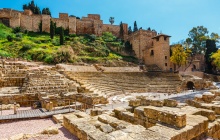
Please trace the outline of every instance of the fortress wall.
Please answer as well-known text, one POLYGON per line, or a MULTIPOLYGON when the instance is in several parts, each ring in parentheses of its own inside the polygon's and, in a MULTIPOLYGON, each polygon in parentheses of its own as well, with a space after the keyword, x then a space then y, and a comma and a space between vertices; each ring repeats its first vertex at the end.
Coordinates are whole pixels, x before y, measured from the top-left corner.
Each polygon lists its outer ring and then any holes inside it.
POLYGON ((59 13, 59 19, 66 20, 68 20, 69 17, 67 13, 59 13))
POLYGON ((101 20, 94 20, 94 34, 100 36, 102 35, 102 31, 103 21, 101 20))
POLYGON ((53 22, 56 22, 56 26, 59 27, 64 27, 62 28, 67 29, 69 26, 69 20, 67 19, 60 19, 54 18, 53 20, 52 18, 53 22))
POLYGON ((31 31, 33 31, 33 27, 32 29, 33 25, 32 20, 32 16, 22 14, 21 17, 20 21, 21 19, 21 24, 20 25, 21 29, 31 31))
POLYGON ((94 34, 94 32, 93 21, 88 21, 90 20, 86 21, 78 20, 76 22, 77 27, 76 28, 76 33, 79 34, 94 34))
POLYGON ((50 30, 50 19, 51 19, 50 15, 42 15, 42 31, 48 32, 49 34, 50 30))
POLYGON ((16 27, 20 27, 20 24, 21 20, 20 22, 21 14, 21 13, 17 11, 13 11, 11 12, 11 16, 12 18, 10 20, 10 27, 15 28, 16 27))
POLYGON ((34 32, 38 32, 39 30, 39 25, 42 19, 42 16, 40 15, 32 15, 32 25, 33 23, 32 29, 34 32))
POLYGON ((76 34, 76 17, 69 17, 69 33, 72 34, 76 34))
POLYGON ((102 32, 110 32, 114 35, 118 37, 119 37, 120 33, 120 26, 116 25, 113 25, 103 24, 102 28, 102 32))
POLYGON ((100 15, 98 14, 88 14, 88 18, 95 20, 100 20, 100 15))

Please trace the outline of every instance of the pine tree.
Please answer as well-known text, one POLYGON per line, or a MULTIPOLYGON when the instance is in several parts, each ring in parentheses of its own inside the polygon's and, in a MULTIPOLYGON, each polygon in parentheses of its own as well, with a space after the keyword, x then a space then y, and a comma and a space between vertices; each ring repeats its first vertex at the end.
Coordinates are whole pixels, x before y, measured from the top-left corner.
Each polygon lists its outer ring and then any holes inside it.
POLYGON ((61 27, 60 34, 60 45, 63 45, 64 43, 64 31, 63 27, 61 27))
POLYGON ((138 30, 138 29, 136 21, 134 23, 134 27, 133 32, 139 31, 138 30))
POLYGON ((131 34, 133 32, 131 26, 129 26, 128 30, 128 34, 131 34))
POLYGON ((55 34, 55 25, 53 21, 51 19, 50 24, 50 35, 51 39, 53 39, 55 34))

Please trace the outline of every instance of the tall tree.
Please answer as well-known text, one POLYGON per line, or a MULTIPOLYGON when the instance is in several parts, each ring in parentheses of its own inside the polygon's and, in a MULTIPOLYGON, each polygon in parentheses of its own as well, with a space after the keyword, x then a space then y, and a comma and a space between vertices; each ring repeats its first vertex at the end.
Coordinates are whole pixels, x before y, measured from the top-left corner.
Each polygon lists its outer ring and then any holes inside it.
POLYGON ((177 44, 175 45, 171 48, 171 50, 172 54, 170 58, 170 61, 178 66, 178 68, 182 66, 180 65, 182 65, 186 64, 188 56, 189 56, 190 51, 188 49, 184 49, 182 45, 181 44, 177 44))
MULTIPOLYGON (((34 0, 32 0, 30 3, 26 4, 23 5, 23 10, 27 9, 31 10, 34 14, 41 14, 41 12, 40 8, 36 5, 35 6, 34 0)), ((50 9, 48 8, 43 8, 42 13, 43 14, 51 15, 50 9)))
POLYGON ((64 31, 63 27, 61 27, 60 32, 60 45, 63 45, 64 43, 64 31))
POLYGON ((208 34, 208 29, 202 26, 198 26, 196 27, 192 27, 194 28, 190 30, 188 35, 192 42, 192 52, 193 54, 200 53, 204 52, 205 48, 205 42, 208 37, 209 39, 208 34))
POLYGON ((206 42, 206 51, 205 56, 206 68, 206 72, 211 73, 212 73, 213 67, 212 62, 211 55, 217 51, 218 50, 216 46, 215 40, 207 39, 206 42))
POLYGON ((51 19, 50 24, 50 35, 51 39, 53 39, 55 34, 55 24, 51 19))
POLYGON ((39 32, 42 33, 42 20, 41 20, 38 26, 39 28, 39 32))
POLYGON ((133 33, 134 32, 138 31, 138 27, 136 21, 134 23, 133 33))
POLYGON ((50 15, 51 17, 51 13, 49 8, 44 8, 43 7, 42 14, 50 15))
POLYGON ((132 33, 132 29, 130 25, 128 28, 128 34, 131 34, 132 33))
POLYGON ((121 21, 120 26, 120 37, 123 38, 124 34, 123 23, 121 21))
POLYGON ((110 17, 109 20, 109 21, 111 24, 112 26, 114 23, 114 17, 110 17))

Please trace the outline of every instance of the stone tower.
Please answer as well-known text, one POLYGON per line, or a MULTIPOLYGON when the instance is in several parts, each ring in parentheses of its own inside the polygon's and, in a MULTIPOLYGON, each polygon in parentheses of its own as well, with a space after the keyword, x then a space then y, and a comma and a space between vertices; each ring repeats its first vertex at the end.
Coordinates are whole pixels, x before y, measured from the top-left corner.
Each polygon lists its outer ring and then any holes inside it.
POLYGON ((157 58, 155 59, 154 60, 154 64, 155 64, 159 67, 164 71, 166 71, 170 70, 170 51, 169 38, 172 37, 164 34, 159 34, 151 39, 153 39, 153 49, 151 51, 151 56, 152 54, 154 58, 157 58))

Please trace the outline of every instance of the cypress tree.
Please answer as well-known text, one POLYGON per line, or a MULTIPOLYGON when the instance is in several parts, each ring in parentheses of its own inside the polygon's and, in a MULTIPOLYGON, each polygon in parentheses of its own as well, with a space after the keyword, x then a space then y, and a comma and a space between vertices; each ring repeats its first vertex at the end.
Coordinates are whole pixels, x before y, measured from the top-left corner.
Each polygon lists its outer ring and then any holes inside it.
POLYGON ((139 31, 138 30, 138 29, 136 21, 134 23, 134 27, 133 32, 139 31))
POLYGON ((55 25, 53 21, 51 19, 50 24, 50 35, 51 39, 53 39, 55 34, 55 25))
POLYGON ((206 50, 205 55, 206 69, 207 74, 208 73, 212 73, 213 66, 212 65, 212 59, 210 58, 211 54, 216 52, 218 49, 216 46, 216 44, 215 40, 207 39, 206 42, 206 50))
POLYGON ((39 27, 39 32, 42 33, 42 20, 41 20, 38 27, 39 27))
POLYGON ((120 37, 123 37, 124 35, 124 31, 122 21, 120 24, 120 37))
POLYGON ((63 45, 64 43, 64 31, 63 27, 61 27, 60 32, 60 45, 63 45))
POLYGON ((132 33, 132 29, 130 25, 128 29, 128 34, 131 34, 132 33))

